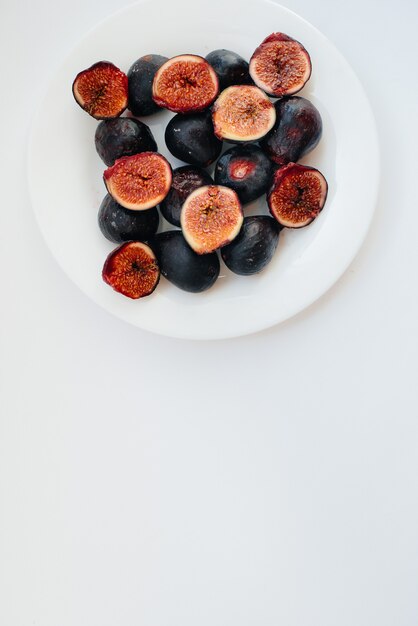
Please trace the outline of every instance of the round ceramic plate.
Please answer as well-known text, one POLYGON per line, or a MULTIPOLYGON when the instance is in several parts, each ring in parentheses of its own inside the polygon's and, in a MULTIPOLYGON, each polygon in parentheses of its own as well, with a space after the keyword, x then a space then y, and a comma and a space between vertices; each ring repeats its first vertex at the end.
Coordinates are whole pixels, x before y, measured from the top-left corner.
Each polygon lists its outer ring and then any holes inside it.
MULTIPOLYGON (((367 98, 357 78, 343 57, 323 35, 305 20, 279 5, 263 0, 252 0, 244 6, 238 1, 212 0, 209 12, 190 0, 165 1, 151 0, 132 5, 101 23, 76 46, 50 84, 35 120, 29 148, 29 179, 33 205, 41 230, 52 252, 68 276, 92 299, 113 314, 143 329, 170 336, 199 339, 224 338, 252 333, 286 320, 312 303, 332 286, 354 258, 366 234, 375 206, 378 183, 378 146, 374 120, 367 98), (312 224, 301 230, 283 230, 274 259, 261 274, 245 277, 234 275, 222 263, 220 278, 210 290, 201 294, 191 294, 181 291, 162 278, 156 291, 149 297, 136 301, 120 296, 102 281, 101 272, 105 258, 115 246, 102 236, 97 224, 97 212, 105 191, 102 177, 105 167, 94 149, 94 135, 97 122, 80 109, 73 99, 71 88, 75 74, 100 60, 111 61, 126 72, 136 59, 148 53, 158 53, 169 57, 183 53, 206 54, 216 48, 232 49, 247 59, 263 39, 273 31, 284 32, 303 43, 311 55, 313 69, 311 78, 300 94, 310 99, 322 114, 324 130, 321 142, 302 162, 316 167, 323 172, 329 183, 328 199, 323 211, 312 224)), ((180 163, 166 150, 163 130, 173 114, 164 111, 143 119, 152 129, 160 150, 176 168, 180 163)), ((266 203, 264 198, 245 208, 245 214, 268 214, 266 203)), ((162 221, 161 228, 165 230, 169 227, 162 221)))

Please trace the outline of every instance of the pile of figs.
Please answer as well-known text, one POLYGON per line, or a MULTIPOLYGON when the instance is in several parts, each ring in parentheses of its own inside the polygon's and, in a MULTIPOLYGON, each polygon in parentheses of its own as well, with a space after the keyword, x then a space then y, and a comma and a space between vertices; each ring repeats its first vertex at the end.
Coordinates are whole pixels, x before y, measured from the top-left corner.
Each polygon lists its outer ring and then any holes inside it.
POLYGON ((111 252, 104 263, 102 278, 116 291, 130 298, 136 299, 152 294, 162 275, 179 288, 191 292, 203 292, 214 284, 220 274, 220 258, 233 273, 246 276, 260 272, 273 258, 282 228, 302 228, 312 222, 324 207, 327 194, 327 181, 317 169, 298 164, 299 159, 316 147, 322 134, 322 119, 316 107, 304 97, 294 95, 302 89, 311 76, 311 58, 301 43, 282 33, 273 33, 259 45, 248 62, 235 52, 219 48, 204 57, 188 54, 168 58, 154 54, 143 56, 134 63, 126 74, 110 62, 100 61, 76 75, 72 88, 75 100, 89 115, 100 121, 95 132, 96 151, 107 167, 103 176, 107 192, 99 208, 98 222, 104 237, 120 245, 111 252), (156 113, 162 109, 174 112, 165 129, 165 142, 170 153, 186 164, 173 170, 168 160, 161 154, 149 127, 138 118, 156 113), (243 207, 265 194, 270 215, 244 216, 243 207), (175 228, 159 232, 160 214, 175 228), (205 169, 212 166, 212 175, 205 169))

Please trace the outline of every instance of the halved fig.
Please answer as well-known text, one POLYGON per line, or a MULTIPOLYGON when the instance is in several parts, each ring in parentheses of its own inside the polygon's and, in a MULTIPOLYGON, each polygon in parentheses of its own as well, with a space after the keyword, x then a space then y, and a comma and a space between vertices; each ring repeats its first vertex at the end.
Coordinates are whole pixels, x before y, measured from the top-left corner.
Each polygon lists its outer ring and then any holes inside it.
POLYGON ((131 241, 122 244, 110 253, 105 262, 102 273, 103 280, 116 291, 127 297, 134 299, 138 299, 147 296, 153 292, 159 282, 160 272, 156 256, 150 247, 144 243, 140 242, 131 241))
POLYGON ((135 210, 145 210, 153 207, 160 203, 167 195, 172 181, 172 172, 170 164, 161 154, 154 152, 143 152, 138 154, 117 159, 112 167, 104 171, 104 181, 109 193, 117 203, 128 209, 135 210))
POLYGON ((327 182, 321 172, 314 168, 292 163, 277 170, 272 187, 267 198, 270 211, 273 217, 283 226, 291 228, 301 228, 312 222, 322 210, 326 200, 328 188, 327 182))
POLYGON ((199 254, 205 254, 210 253, 232 241, 239 234, 243 221, 243 212, 238 196, 232 189, 217 185, 207 185, 197 189, 188 196, 182 208, 180 219, 184 237, 192 249, 199 254))
POLYGON ((157 105, 179 113, 198 112, 203 110, 212 104, 219 92, 219 82, 216 72, 204 58, 196 55, 187 54, 174 57, 162 65, 157 71, 154 77, 152 91, 153 99, 157 105))
POLYGON ((268 94, 275 97, 291 95, 301 90, 310 77, 312 68, 309 54, 301 43, 283 33, 277 32, 268 36, 255 51, 250 59, 249 72, 256 85, 268 94))
POLYGON ((213 106, 212 115, 215 135, 220 139, 224 139, 233 142, 244 142, 257 141, 268 133, 274 125, 276 120, 276 112, 274 106, 264 92, 257 87, 245 85, 235 85, 227 88, 220 94, 213 106))
POLYGON ((210 175, 203 169, 189 165, 176 168, 173 172, 172 184, 169 192, 165 199, 158 205, 163 216, 167 221, 176 226, 180 227, 180 217, 182 206, 188 195, 196 189, 205 185, 215 184, 210 175))
POLYGON ((73 94, 76 101, 87 113, 96 119, 100 120, 114 118, 118 117, 126 109, 128 102, 128 80, 126 74, 124 73, 112 63, 105 61, 101 61, 93 65, 89 68, 78 73, 73 83, 72 88, 73 94))

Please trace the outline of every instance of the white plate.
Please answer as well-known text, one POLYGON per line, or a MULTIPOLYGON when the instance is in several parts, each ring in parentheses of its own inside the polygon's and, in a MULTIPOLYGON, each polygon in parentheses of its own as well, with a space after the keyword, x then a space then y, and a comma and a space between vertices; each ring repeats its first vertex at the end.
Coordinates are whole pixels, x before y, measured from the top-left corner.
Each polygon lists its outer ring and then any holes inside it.
MULTIPOLYGON (((164 1, 152 0, 130 6, 101 23, 76 46, 50 84, 34 123, 29 150, 29 180, 34 209, 47 244, 66 273, 89 297, 115 315, 141 328, 169 336, 200 339, 224 338, 252 333, 285 320, 308 306, 332 286, 354 258, 366 234, 375 206, 378 182, 378 143, 372 111, 360 83, 343 57, 323 35, 305 20, 279 5, 263 0, 256 0, 243 4, 238 1, 213 0, 205 9, 200 3, 189 0, 164 1), (126 72, 138 57, 148 53, 159 53, 169 57, 183 53, 206 54, 217 47, 231 49, 248 58, 263 38, 274 31, 282 31, 301 41, 311 54, 313 68, 312 77, 300 94, 309 98, 321 112, 324 125, 323 137, 318 147, 301 162, 320 168, 328 180, 329 194, 324 210, 311 225, 298 231, 283 231, 277 252, 272 262, 261 274, 248 277, 235 276, 222 265, 221 276, 213 288, 202 294, 189 294, 178 289, 162 278, 156 291, 150 297, 137 301, 124 298, 102 282, 101 271, 106 256, 115 247, 102 236, 97 225, 97 211, 105 192, 102 177, 104 166, 95 151, 94 134, 97 122, 82 111, 72 98, 71 87, 73 78, 81 70, 100 60, 110 60, 126 72)), ((161 151, 176 168, 180 163, 167 152, 163 137, 164 129, 172 114, 164 112, 143 119, 151 127, 161 151)), ((246 214, 268 213, 263 199, 247 208, 246 214)))

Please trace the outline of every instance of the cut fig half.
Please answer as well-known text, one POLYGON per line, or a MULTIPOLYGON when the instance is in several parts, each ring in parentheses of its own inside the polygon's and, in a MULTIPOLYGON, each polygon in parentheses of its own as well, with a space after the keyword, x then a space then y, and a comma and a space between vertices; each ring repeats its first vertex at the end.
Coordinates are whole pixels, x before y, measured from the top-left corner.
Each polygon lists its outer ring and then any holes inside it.
POLYGON ((255 51, 250 59, 249 72, 255 84, 269 95, 276 97, 295 94, 302 89, 310 77, 312 68, 310 56, 302 44, 285 34, 279 32, 272 34, 265 39, 255 51))
POLYGON ((235 191, 227 187, 216 185, 207 185, 197 189, 188 196, 182 208, 180 219, 183 234, 187 242, 194 251, 199 254, 208 254, 229 243, 239 234, 243 221, 243 212, 238 196, 235 191))
POLYGON ((135 155, 118 159, 113 166, 104 171, 104 181, 109 193, 117 203, 128 209, 135 210, 145 210, 154 207, 162 201, 168 193, 172 182, 172 172, 170 164, 161 154, 154 152, 143 152, 135 155))
POLYGON ((185 113, 202 111, 212 104, 219 92, 219 81, 216 73, 209 63, 202 57, 188 54, 174 57, 163 64, 157 71, 154 77, 152 91, 153 100, 157 105, 178 113, 185 113))
POLYGON ((301 228, 311 223, 321 211, 325 203, 328 189, 327 181, 320 171, 311 167, 291 163, 286 166, 277 170, 272 187, 267 198, 268 203, 271 214, 282 226, 290 228, 301 228))
POLYGON ((82 71, 76 77, 72 86, 73 94, 76 101, 87 113, 96 119, 102 120, 107 119, 116 118, 126 109, 128 102, 128 80, 126 75, 121 70, 111 63, 106 61, 101 61, 82 71))
POLYGON ((110 253, 105 262, 102 273, 103 280, 116 291, 127 297, 134 299, 138 299, 150 295, 154 290, 159 282, 160 272, 156 256, 150 247, 144 243, 140 242, 130 241, 123 244, 110 253))
POLYGON ((264 92, 257 87, 245 85, 235 85, 224 90, 219 96, 214 104, 212 111, 212 117, 215 135, 219 138, 235 143, 257 141, 266 135, 273 127, 276 120, 276 112, 274 106, 264 92))

